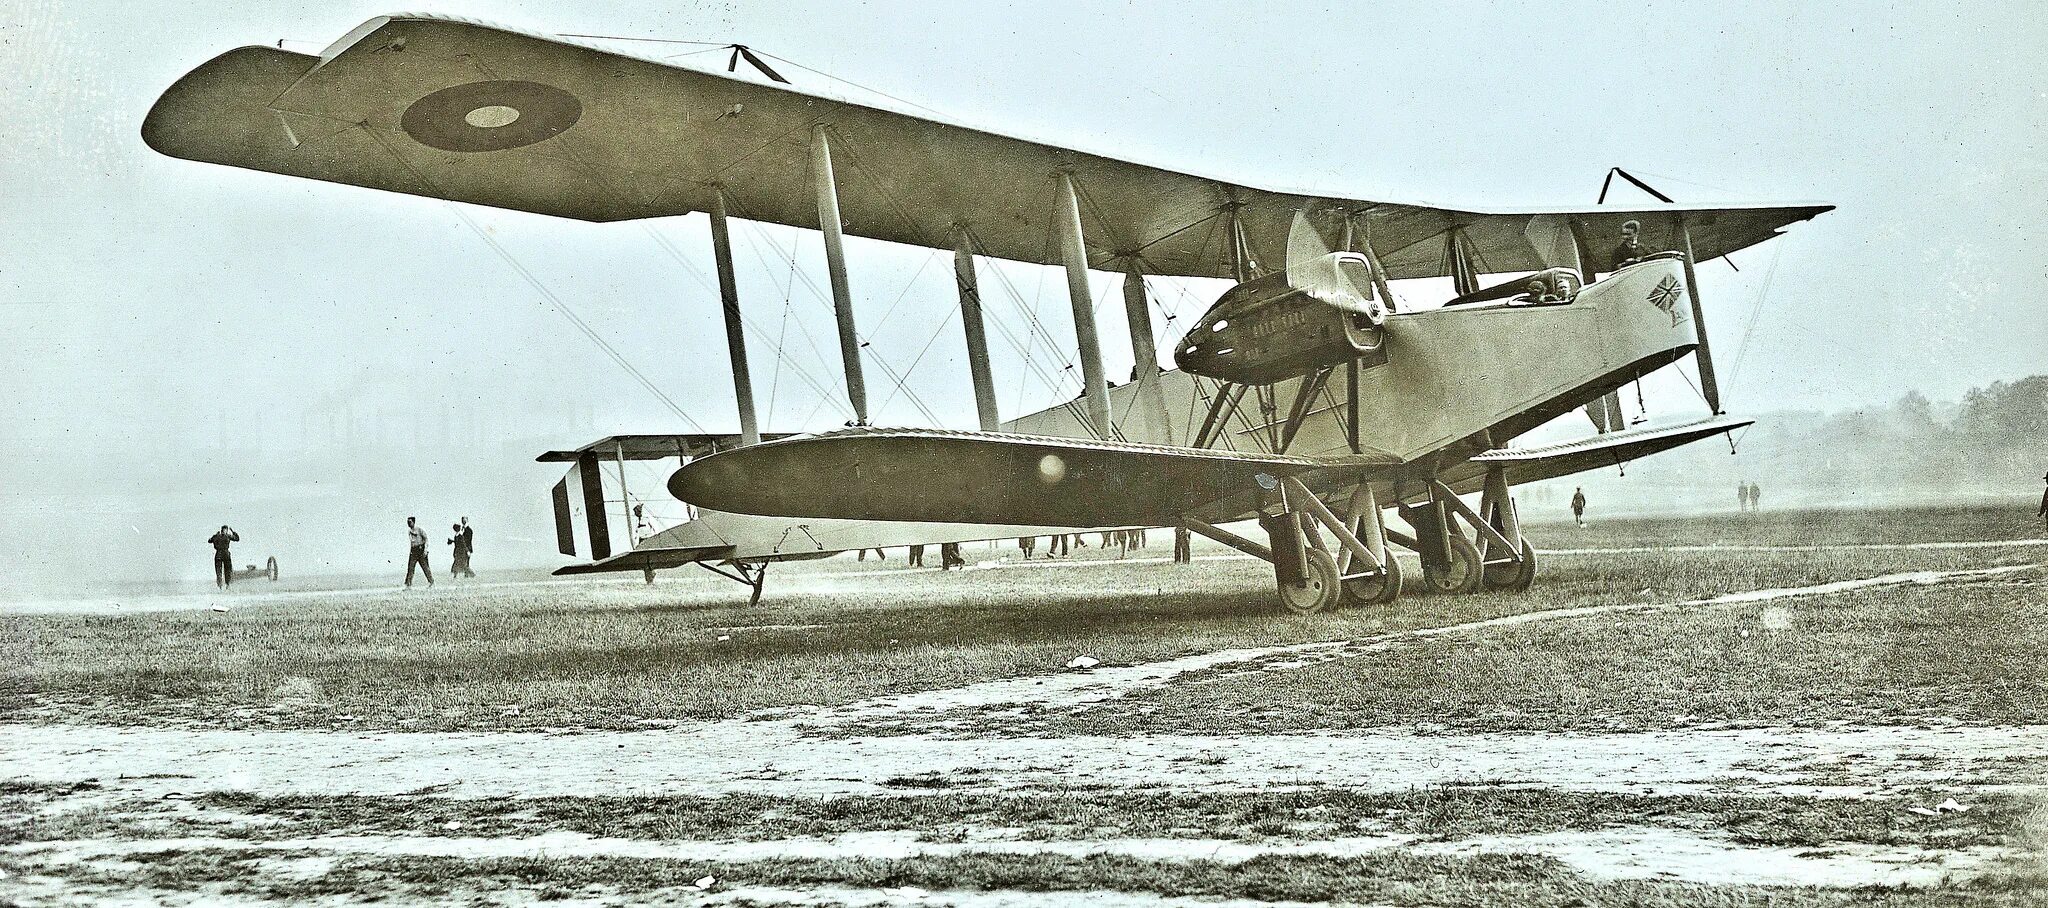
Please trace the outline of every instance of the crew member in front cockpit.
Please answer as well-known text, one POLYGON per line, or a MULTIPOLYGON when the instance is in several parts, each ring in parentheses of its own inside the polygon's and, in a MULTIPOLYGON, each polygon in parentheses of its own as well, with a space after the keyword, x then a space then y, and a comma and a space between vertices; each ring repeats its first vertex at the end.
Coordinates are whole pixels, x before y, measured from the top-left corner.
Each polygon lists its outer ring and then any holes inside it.
POLYGON ((1638 221, 1631 220, 1624 223, 1621 228, 1622 238, 1615 251, 1613 268, 1617 270, 1640 260, 1644 253, 1639 241, 1640 225, 1638 221))

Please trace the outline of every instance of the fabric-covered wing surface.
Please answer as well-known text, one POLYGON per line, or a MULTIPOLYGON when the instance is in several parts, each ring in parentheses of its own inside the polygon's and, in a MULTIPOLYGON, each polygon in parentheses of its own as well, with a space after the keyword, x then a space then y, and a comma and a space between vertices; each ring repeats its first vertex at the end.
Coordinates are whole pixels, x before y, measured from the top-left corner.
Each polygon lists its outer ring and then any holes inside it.
POLYGON ((1503 466, 1511 483, 1520 484, 1615 466, 1719 434, 1729 433, 1753 424, 1754 420, 1745 418, 1715 417, 1694 422, 1667 426, 1648 426, 1530 448, 1504 448, 1485 452, 1446 472, 1442 479, 1460 493, 1479 490, 1486 467, 1503 466))
POLYGON ((1183 514, 1227 512, 1234 517, 1254 507, 1262 494, 1258 474, 1276 478, 1341 467, 1369 476, 1398 467, 1399 458, 1378 453, 1332 458, 1314 458, 1047 437, 910 429, 850 429, 746 447, 697 460, 673 474, 668 487, 676 498, 716 510, 793 517, 1085 527, 1169 524, 1183 514))
POLYGON ((1333 247, 1341 231, 1335 211, 1354 212, 1392 278, 1440 275, 1447 230, 1460 225, 1485 269, 1506 272, 1552 266, 1565 216, 1594 238, 1613 237, 1624 220, 1641 220, 1646 244, 1671 248, 1676 214, 1687 210, 1700 260, 1752 245, 1829 206, 1623 209, 1603 208, 1547 213, 1489 213, 1280 193, 1124 161, 460 20, 408 16, 372 19, 318 57, 258 46, 233 50, 194 70, 165 93, 144 123, 144 140, 167 155, 354 185, 600 222, 706 211, 716 184, 739 217, 809 228, 818 226, 807 155, 813 125, 827 127, 847 233, 890 241, 951 249, 956 224, 965 226, 984 255, 1052 264, 1056 173, 1070 172, 1079 190, 1091 261, 1116 269, 1134 252, 1150 274, 1228 277, 1226 212, 1235 207, 1255 260, 1279 266, 1295 211, 1311 206, 1333 247))

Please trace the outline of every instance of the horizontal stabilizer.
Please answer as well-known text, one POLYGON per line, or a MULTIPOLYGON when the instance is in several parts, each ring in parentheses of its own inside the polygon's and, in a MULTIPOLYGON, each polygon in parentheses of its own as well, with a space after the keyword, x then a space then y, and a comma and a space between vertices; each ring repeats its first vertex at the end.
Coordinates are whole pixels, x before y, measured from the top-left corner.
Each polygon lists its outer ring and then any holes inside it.
MULTIPOLYGON (((740 446, 741 436, 737 434, 693 433, 673 433, 608 436, 573 450, 553 450, 545 452, 536 458, 537 462, 573 462, 586 453, 604 460, 648 461, 702 456, 740 446)), ((762 434, 763 441, 792 437, 794 433, 762 434)))
POLYGON ((1719 417, 1675 426, 1647 427, 1604 434, 1567 442, 1528 448, 1506 448, 1487 451, 1470 459, 1473 464, 1487 466, 1504 465, 1509 483, 1520 484, 1621 464, 1714 435, 1732 431, 1752 424, 1754 420, 1719 417))
POLYGON ((856 428, 752 446, 693 461, 670 477, 670 490, 678 499, 716 510, 773 516, 1077 527, 1164 525, 1184 515, 1234 507, 1233 515, 1252 509, 1275 478, 1334 468, 1353 469, 1363 476, 1383 474, 1402 464, 1398 457, 1380 452, 1332 457, 1306 457, 1062 438, 935 430, 856 428))
POLYGON ((593 562, 564 566, 551 572, 557 576, 672 568, 698 562, 727 560, 733 553, 733 546, 716 546, 673 548, 642 548, 593 562))

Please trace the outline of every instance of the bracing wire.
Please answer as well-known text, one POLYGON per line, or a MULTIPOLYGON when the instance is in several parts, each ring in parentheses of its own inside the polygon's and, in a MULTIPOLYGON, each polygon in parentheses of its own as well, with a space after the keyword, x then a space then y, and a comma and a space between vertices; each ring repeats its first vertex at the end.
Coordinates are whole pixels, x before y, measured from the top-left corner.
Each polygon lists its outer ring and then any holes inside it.
POLYGON ((1783 250, 1783 243, 1774 246, 1772 258, 1766 269, 1758 294, 1758 300, 1746 324, 1730 370, 1729 384, 1733 385, 1740 374, 1754 336, 1754 332, 1769 302, 1769 290, 1783 250))
MULTIPOLYGON (((669 238, 657 231, 650 225, 642 224, 643 229, 657 244, 709 293, 717 296, 718 290, 710 281, 669 238)), ((777 337, 771 345, 777 358, 777 375, 785 362, 804 381, 820 394, 829 395, 833 393, 798 363, 789 357, 781 337, 777 337)), ((768 339, 768 332, 742 311, 741 316, 743 326, 764 341, 768 339)), ((823 360, 812 342, 812 353, 823 360)))
POLYGON ((948 117, 944 113, 924 105, 891 95, 855 82, 823 72, 788 59, 755 48, 754 52, 760 55, 834 81, 839 82, 899 103, 915 107, 940 117, 948 117))
POLYGON ((617 365, 666 407, 700 433, 708 433, 707 429, 687 413, 657 385, 638 369, 599 333, 534 275, 494 238, 464 212, 457 203, 444 200, 444 204, 460 218, 466 226, 509 265, 515 272, 547 300, 551 306, 590 340, 617 365))
MULTIPOLYGON (((823 305, 830 311, 834 308, 830 295, 817 286, 807 273, 797 270, 796 275, 800 283, 823 305)), ((914 392, 906 388, 905 396, 924 418, 934 425, 940 424, 937 416, 914 392)), ((900 381, 903 377, 879 354, 870 354, 869 359, 891 379, 900 381)), ((759 237, 780 253, 782 249, 780 242, 773 237, 763 235, 759 237)), ((857 338, 859 349, 868 351, 870 342, 864 338, 857 338)))
MULTIPOLYGON (((946 317, 942 319, 934 329, 931 335, 905 370, 905 379, 912 375, 936 342, 938 338, 951 323, 957 309, 948 311, 946 317)), ((903 382, 898 382, 892 390, 889 396, 883 401, 882 408, 886 408, 904 388, 903 382)))
MULTIPOLYGON (((834 400, 846 400, 846 394, 843 378, 832 371, 828 364, 826 382, 812 381, 812 388, 822 395, 834 400)), ((764 269, 768 268, 769 258, 761 249, 762 238, 757 228, 750 231, 746 237, 749 250, 753 252, 764 269)), ((821 363, 830 363, 819 347, 815 337, 800 319, 796 324, 813 356, 821 363)), ((801 274, 794 269, 794 247, 787 257, 792 262, 792 275, 801 274)), ((794 279, 785 300, 793 298, 794 279)), ((780 245, 776 247, 778 259, 784 258, 780 245)), ((851 414, 850 406, 844 411, 851 414)), ((799 370, 800 375, 806 374, 799 370)))
POLYGON ((363 131, 417 179, 443 197, 442 202, 450 211, 560 314, 582 333, 609 358, 668 409, 700 433, 709 433, 706 429, 628 360, 598 332, 482 227, 458 204, 445 198, 446 194, 436 184, 393 148, 374 130, 363 124, 363 131))

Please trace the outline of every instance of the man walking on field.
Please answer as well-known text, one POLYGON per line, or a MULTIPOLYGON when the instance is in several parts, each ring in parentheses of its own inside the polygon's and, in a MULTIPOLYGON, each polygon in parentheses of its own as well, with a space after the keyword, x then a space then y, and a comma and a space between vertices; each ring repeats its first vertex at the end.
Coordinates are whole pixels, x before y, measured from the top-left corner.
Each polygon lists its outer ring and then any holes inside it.
MULTIPOLYGON (((231 584, 234 572, 233 562, 230 552, 230 544, 240 540, 239 534, 227 525, 222 525, 217 533, 210 537, 208 541, 215 549, 214 565, 217 589, 227 589, 231 584)), ((2044 503, 2048 503, 2048 497, 2044 497, 2044 503)))
POLYGON ((428 538, 424 531, 416 525, 416 518, 408 517, 409 554, 406 570, 405 587, 410 589, 413 585, 414 570, 415 566, 422 572, 429 587, 434 586, 434 579, 428 562, 427 551, 428 538))
POLYGON ((1577 487, 1570 503, 1571 510, 1578 527, 1582 529, 1586 526, 1583 516, 1588 502, 1581 487, 1577 487))

